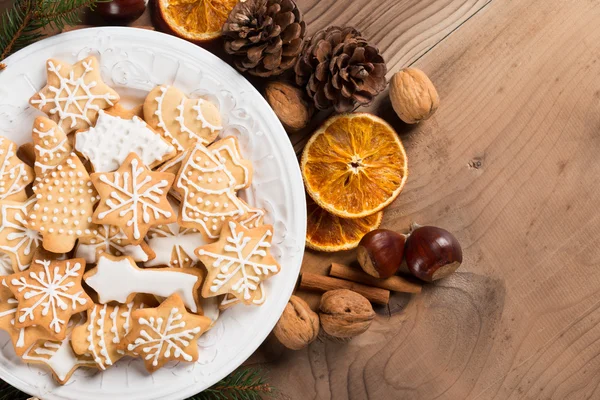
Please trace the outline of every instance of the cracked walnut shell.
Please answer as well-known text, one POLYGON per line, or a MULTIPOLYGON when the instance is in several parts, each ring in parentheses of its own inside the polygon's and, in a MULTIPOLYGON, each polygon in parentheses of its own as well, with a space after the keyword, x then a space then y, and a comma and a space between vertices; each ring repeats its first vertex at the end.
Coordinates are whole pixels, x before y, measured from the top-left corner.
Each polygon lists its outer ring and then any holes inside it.
POLYGON ((408 124, 414 124, 431 117, 435 112, 439 106, 439 96, 435 87, 431 81, 423 71, 412 68, 408 68, 395 73, 390 82, 389 96, 393 107, 395 111, 401 120, 408 124))
POLYGON ((313 312, 305 301, 295 295, 291 297, 273 331, 278 340, 286 347, 293 350, 299 350, 305 347, 317 338, 319 331, 319 319, 317 314, 313 312))
POLYGON ((320 317, 321 325, 324 331, 331 336, 338 338, 350 338, 362 334, 369 328, 371 323, 375 316, 375 313, 369 301, 363 296, 350 290, 344 289, 330 290, 322 296, 320 306, 320 317))

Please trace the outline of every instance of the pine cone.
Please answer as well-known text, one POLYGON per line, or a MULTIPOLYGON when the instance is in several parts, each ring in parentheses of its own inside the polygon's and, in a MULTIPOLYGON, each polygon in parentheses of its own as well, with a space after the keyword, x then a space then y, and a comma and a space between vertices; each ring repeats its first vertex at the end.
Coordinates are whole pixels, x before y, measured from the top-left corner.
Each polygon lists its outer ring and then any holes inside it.
POLYGON ((296 83, 305 89, 317 108, 322 110, 332 107, 338 112, 347 112, 352 110, 356 104, 363 105, 369 104, 377 94, 387 86, 385 77, 387 70, 384 60, 377 47, 369 44, 356 29, 349 27, 330 27, 316 33, 310 40, 306 42, 295 66, 296 83))
POLYGON ((234 7, 223 27, 223 35, 225 43, 225 51, 234 56, 234 64, 238 70, 262 77, 267 77, 280 74, 294 65, 301 50, 306 29, 300 10, 292 0, 248 0, 239 3, 234 7))

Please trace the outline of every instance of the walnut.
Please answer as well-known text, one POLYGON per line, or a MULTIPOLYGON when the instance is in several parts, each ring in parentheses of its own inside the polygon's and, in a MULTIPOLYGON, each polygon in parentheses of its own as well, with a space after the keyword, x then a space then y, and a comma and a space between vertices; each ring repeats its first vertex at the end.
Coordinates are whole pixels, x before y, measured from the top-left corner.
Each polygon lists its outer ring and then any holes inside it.
POLYGON ((293 350, 299 350, 305 347, 317 338, 319 331, 319 319, 317 314, 313 312, 305 301, 295 295, 291 297, 273 331, 278 340, 286 347, 293 350))
POLYGON ((392 78, 390 82, 389 96, 393 107, 400 119, 409 124, 414 124, 431 117, 435 112, 439 105, 439 96, 432 82, 423 71, 417 69, 409 68, 397 72, 392 78))
POLYGON ((265 98, 286 129, 293 131, 301 129, 307 126, 312 116, 314 109, 305 99, 302 90, 286 82, 280 81, 267 83, 265 90, 265 98))
POLYGON ((320 306, 320 319, 323 330, 331 336, 338 338, 350 338, 364 333, 370 327, 371 321, 375 318, 375 313, 369 301, 363 296, 350 290, 344 289, 330 290, 322 296, 320 306))

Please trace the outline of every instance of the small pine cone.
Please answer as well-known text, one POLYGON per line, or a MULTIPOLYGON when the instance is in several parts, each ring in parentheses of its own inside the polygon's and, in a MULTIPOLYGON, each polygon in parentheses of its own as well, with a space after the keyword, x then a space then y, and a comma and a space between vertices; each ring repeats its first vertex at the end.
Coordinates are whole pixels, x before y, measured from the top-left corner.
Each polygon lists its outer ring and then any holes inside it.
POLYGON ((357 105, 368 105, 377 94, 384 90, 386 83, 385 77, 387 70, 384 59, 380 54, 378 48, 368 43, 355 28, 348 27, 330 27, 316 33, 311 39, 306 42, 295 66, 296 83, 305 89, 317 108, 322 110, 332 107, 338 112, 349 112, 357 105))
POLYGON ((301 13, 294 1, 290 0, 249 0, 239 3, 234 7, 223 27, 223 32, 225 51, 234 56, 234 65, 238 70, 262 77, 267 77, 280 74, 293 67, 301 50, 306 30, 306 26, 301 13))

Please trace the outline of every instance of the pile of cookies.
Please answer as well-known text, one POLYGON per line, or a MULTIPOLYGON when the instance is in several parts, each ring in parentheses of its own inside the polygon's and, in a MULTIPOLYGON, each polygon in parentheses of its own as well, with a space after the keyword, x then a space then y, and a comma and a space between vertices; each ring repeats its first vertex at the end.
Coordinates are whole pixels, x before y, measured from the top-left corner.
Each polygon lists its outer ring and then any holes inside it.
POLYGON ((53 59, 47 61, 48 84, 30 99, 30 104, 48 115, 36 118, 32 130, 32 143, 20 147, 0 136, 0 328, 10 334, 16 353, 24 362, 46 364, 61 385, 81 366, 104 370, 124 356, 142 357, 148 371, 155 371, 169 361, 194 362, 198 357, 197 338, 212 327, 216 316, 204 316, 203 299, 217 298, 221 311, 237 303, 260 305, 266 300, 262 281, 279 272, 280 267, 270 252, 273 228, 263 224, 264 210, 252 208, 237 195, 251 184, 253 168, 242 156, 235 136, 216 140, 222 130, 219 109, 206 99, 189 99, 177 88, 161 85, 150 91, 142 107, 130 110, 119 105, 119 95, 102 81, 97 58, 89 57, 72 65, 53 59))

